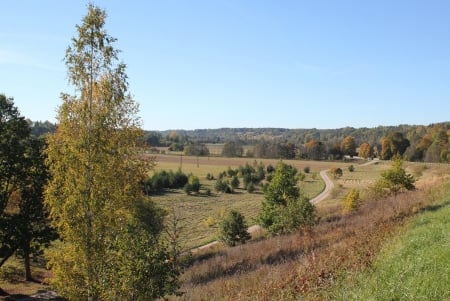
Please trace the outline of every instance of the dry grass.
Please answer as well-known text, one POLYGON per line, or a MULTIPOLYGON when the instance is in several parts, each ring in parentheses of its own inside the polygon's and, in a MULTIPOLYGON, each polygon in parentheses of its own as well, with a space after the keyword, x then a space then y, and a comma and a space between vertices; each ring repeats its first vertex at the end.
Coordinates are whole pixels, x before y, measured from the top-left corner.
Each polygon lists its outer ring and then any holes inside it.
POLYGON ((187 270, 183 277, 185 295, 171 300, 299 300, 300 295, 307 300, 327 300, 333 298, 331 287, 339 281, 370 266, 379 250, 386 240, 400 231, 409 218, 431 204, 435 200, 442 197, 444 189, 436 189, 435 183, 431 186, 422 185, 420 190, 381 200, 366 201, 357 213, 345 216, 340 214, 340 209, 336 212, 328 211, 328 218, 308 231, 251 243, 247 245, 217 251, 201 255, 196 263, 187 270))
POLYGON ((0 300, 18 300, 23 297, 35 294, 43 290, 50 289, 46 283, 47 278, 50 276, 50 272, 45 269, 45 263, 41 257, 38 262, 32 262, 32 275, 35 281, 24 281, 24 272, 23 261, 12 256, 0 269, 0 300))

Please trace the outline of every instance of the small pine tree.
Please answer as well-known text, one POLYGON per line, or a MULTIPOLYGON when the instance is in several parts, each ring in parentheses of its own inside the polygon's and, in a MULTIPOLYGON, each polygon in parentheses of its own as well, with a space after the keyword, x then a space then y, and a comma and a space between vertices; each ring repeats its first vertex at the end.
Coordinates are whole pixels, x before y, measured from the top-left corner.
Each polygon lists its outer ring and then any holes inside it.
POLYGON ((277 167, 274 173, 273 179, 264 191, 265 200, 263 202, 263 208, 258 218, 260 224, 272 234, 280 234, 292 232, 302 227, 310 225, 315 222, 315 207, 301 194, 297 184, 298 179, 295 167, 280 162, 277 167))
POLYGON ((237 176, 233 176, 231 180, 230 184, 233 190, 234 189, 235 189, 239 187, 240 183, 240 182, 237 176))
POLYGON ((240 213, 238 211, 232 210, 220 224, 220 235, 219 240, 224 242, 229 246, 234 246, 239 243, 243 244, 251 238, 251 236, 247 230, 247 225, 244 216, 240 213))

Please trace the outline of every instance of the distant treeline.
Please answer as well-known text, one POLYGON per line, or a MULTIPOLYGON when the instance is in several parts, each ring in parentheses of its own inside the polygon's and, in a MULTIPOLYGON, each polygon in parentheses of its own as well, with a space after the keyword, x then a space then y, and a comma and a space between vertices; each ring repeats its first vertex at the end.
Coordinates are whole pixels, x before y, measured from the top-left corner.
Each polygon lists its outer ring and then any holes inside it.
POLYGON ((164 131, 146 131, 146 139, 148 144, 154 147, 167 147, 171 151, 182 151, 187 155, 209 155, 208 144, 223 144, 222 155, 228 157, 243 156, 263 158, 310 159, 318 160, 329 159, 342 159, 346 156, 377 157, 384 159, 389 159, 396 154, 402 155, 406 160, 430 162, 450 162, 450 147, 449 143, 450 131, 450 122, 443 122, 425 126, 419 125, 381 126, 373 128, 358 128, 348 127, 337 129, 295 129, 273 128, 232 128, 164 131))
MULTIPOLYGON (((337 160, 356 155, 367 158, 376 157, 383 159, 388 159, 397 154, 402 155, 406 160, 430 162, 450 162, 450 147, 449 143, 450 131, 450 121, 426 125, 379 126, 374 128, 358 128, 348 127, 337 129, 296 129, 274 128, 233 128, 159 131, 145 131, 145 139, 150 147, 167 147, 169 151, 175 151, 182 152, 187 155, 206 156, 210 155, 208 144, 223 144, 222 151, 222 156, 231 157, 238 157, 242 156, 262 158, 309 159, 317 160, 332 159, 337 160)), ((49 122, 30 122, 33 134, 38 136, 55 130, 56 125, 49 122)))

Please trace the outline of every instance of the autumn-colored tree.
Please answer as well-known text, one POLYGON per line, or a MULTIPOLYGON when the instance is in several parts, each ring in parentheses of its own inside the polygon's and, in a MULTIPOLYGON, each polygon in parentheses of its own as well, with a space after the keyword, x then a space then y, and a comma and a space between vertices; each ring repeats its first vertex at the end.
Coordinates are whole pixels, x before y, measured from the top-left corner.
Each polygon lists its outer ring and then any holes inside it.
POLYGON ((305 147, 308 158, 315 160, 322 160, 325 155, 325 146, 321 141, 317 141, 311 140, 305 144, 305 147))
POLYGON ((163 262, 170 256, 159 240, 160 228, 154 226, 162 219, 160 212, 150 202, 144 201, 142 185, 153 163, 143 159, 139 142, 143 141, 143 132, 137 117, 138 107, 129 94, 124 64, 118 62, 118 51, 112 46, 116 39, 108 35, 104 28, 106 12, 90 4, 87 14, 77 28, 78 35, 67 49, 65 58, 69 81, 76 89, 76 95, 62 94, 62 103, 58 110, 58 127, 56 133, 48 137, 48 163, 52 177, 46 192, 46 202, 50 210, 52 219, 61 239, 47 255, 54 276, 52 280, 59 293, 71 300, 150 300, 175 292, 177 285, 177 272, 175 266, 163 262))
POLYGON ((342 177, 343 173, 343 170, 341 168, 337 167, 333 168, 330 169, 332 170, 330 170, 333 175, 334 178, 337 179, 341 177, 342 177))
POLYGON ((332 157, 332 159, 341 159, 343 154, 341 149, 341 145, 339 143, 335 143, 330 147, 329 152, 332 157))
POLYGON ((381 148, 382 146, 381 154, 381 159, 388 160, 392 158, 393 156, 398 155, 402 156, 410 144, 409 140, 405 138, 402 133, 398 132, 393 132, 386 136, 381 139, 381 148))
POLYGON ((357 189, 353 188, 346 194, 346 195, 343 201, 343 212, 347 214, 355 211, 359 208, 361 200, 359 191, 357 189))
POLYGON ((356 154, 356 143, 354 137, 350 136, 348 136, 344 138, 341 144, 341 150, 344 155, 353 156, 356 154))
POLYGON ((371 157, 373 155, 373 151, 372 148, 369 143, 362 143, 359 147, 359 156, 366 159, 371 157))
POLYGON ((391 159, 392 155, 393 155, 391 149, 390 145, 391 145, 390 139, 387 137, 383 137, 381 140, 381 152, 380 156, 382 160, 387 160, 391 159))

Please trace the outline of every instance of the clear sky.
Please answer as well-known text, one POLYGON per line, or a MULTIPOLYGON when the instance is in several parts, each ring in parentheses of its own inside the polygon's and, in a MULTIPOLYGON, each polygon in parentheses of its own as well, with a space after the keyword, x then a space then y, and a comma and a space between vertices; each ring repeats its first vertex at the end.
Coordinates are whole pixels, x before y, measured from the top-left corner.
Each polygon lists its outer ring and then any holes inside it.
MULTIPOLYGON (((233 127, 335 128, 348 126, 373 127, 380 125, 427 124, 450 120, 450 1, 416 0, 339 1, 303 0, 177 0, 141 1, 104 0, 92 2, 107 11, 106 30, 117 39, 116 47, 122 51, 120 57, 127 66, 131 94, 140 105, 140 115, 146 130, 187 129, 233 127)), ((65 50, 76 33, 75 27, 86 13, 87 1, 35 0, 0 0, 0 92, 13 97, 23 116, 35 120, 50 120, 54 123, 61 92, 72 93, 73 87, 68 86, 66 68, 63 61, 65 50)))

